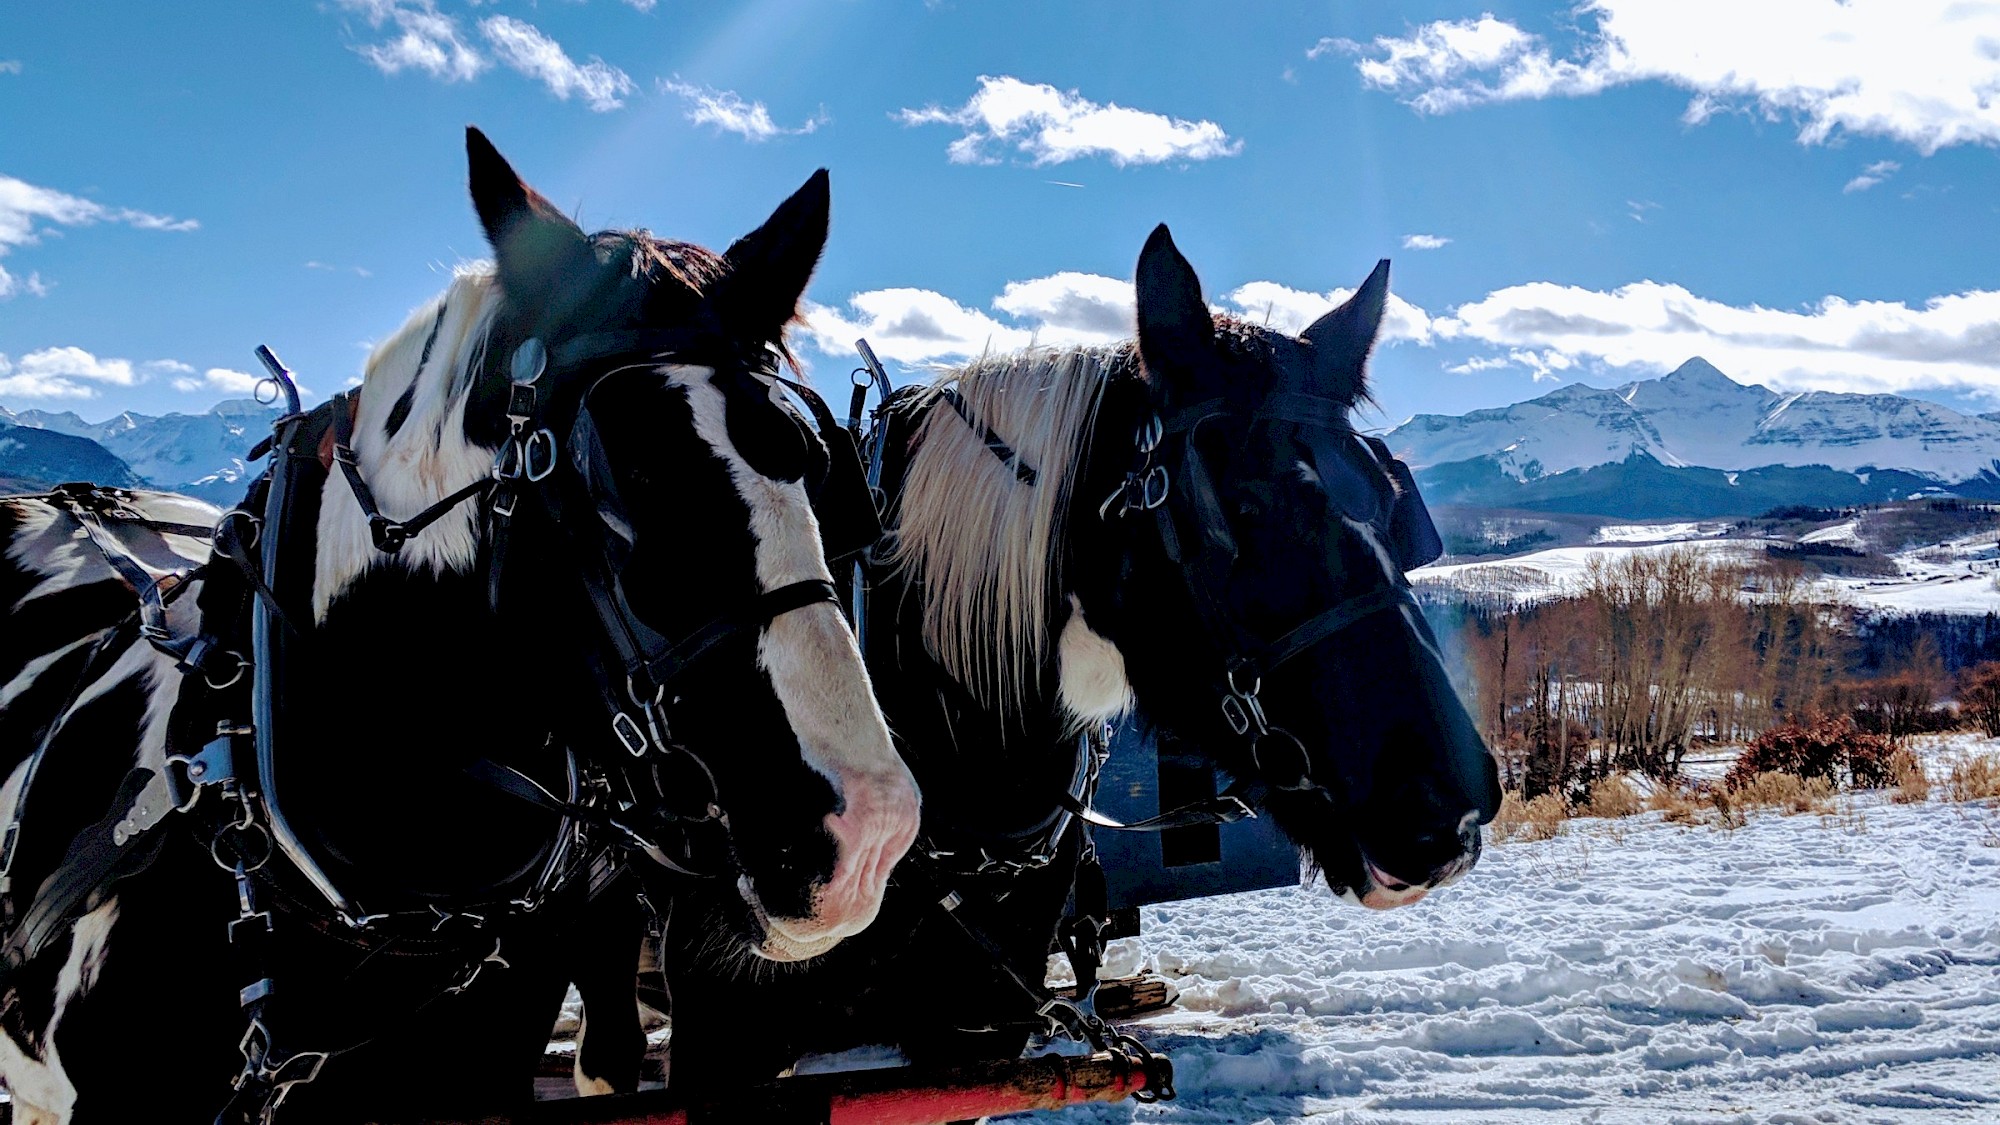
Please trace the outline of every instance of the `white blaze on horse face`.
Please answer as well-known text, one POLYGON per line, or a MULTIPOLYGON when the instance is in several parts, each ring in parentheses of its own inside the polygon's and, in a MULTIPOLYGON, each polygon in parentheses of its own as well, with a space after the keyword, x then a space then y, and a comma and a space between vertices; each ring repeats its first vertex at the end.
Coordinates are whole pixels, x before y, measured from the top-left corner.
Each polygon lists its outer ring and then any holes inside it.
MULTIPOLYGON (((836 606, 822 601, 779 615, 765 627, 758 642, 758 662, 769 678, 807 764, 831 783, 844 807, 825 819, 839 851, 832 879, 819 889, 812 918, 764 920, 768 938, 763 955, 781 961, 817 956, 843 938, 859 932, 875 919, 890 872, 914 840, 919 820, 919 798, 913 777, 893 746, 854 636, 836 606)), ((757 472, 736 450, 727 433, 724 396, 712 383, 712 368, 670 365, 661 371, 688 396, 696 432, 728 466, 733 483, 749 511, 758 583, 765 592, 805 580, 830 581, 816 519, 802 482, 780 482, 757 472)))
POLYGON ((1114 719, 1130 708, 1131 690, 1122 653, 1112 642, 1090 628, 1077 597, 1070 595, 1071 614, 1058 639, 1060 694, 1063 705, 1076 720, 1083 723, 1105 722, 1114 719))

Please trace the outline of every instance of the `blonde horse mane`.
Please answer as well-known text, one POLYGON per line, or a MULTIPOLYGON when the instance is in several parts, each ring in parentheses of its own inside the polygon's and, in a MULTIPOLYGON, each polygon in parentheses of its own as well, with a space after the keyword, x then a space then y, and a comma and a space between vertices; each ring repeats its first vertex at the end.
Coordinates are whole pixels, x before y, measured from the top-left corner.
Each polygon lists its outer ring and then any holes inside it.
POLYGON ((1034 484, 1025 483, 985 445, 984 436, 947 404, 937 403, 921 422, 900 500, 900 519, 887 556, 925 589, 923 635, 933 657, 983 704, 1021 714, 1049 662, 1056 614, 1050 604, 1061 588, 1061 526, 1109 372, 1121 353, 1118 347, 1070 347, 983 357, 940 376, 926 392, 934 403, 946 388, 957 390, 971 417, 1001 437, 1037 475, 1034 484))

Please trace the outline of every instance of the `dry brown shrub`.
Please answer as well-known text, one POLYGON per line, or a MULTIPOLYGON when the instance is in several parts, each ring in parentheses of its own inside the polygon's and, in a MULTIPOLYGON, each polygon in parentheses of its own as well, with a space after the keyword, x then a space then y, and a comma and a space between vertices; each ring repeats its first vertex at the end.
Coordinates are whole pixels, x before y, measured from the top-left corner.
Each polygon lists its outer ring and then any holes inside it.
POLYGON ((1503 790, 1502 800, 1496 815, 1488 825, 1489 840, 1493 843, 1503 843, 1511 839, 1523 824, 1525 804, 1516 789, 1503 790))
POLYGON ((1895 746, 1887 737, 1861 731, 1847 718, 1812 717, 1792 720, 1766 730, 1746 746, 1724 781, 1731 790, 1744 790, 1761 774, 1777 772, 1800 778, 1823 778, 1836 787, 1841 783, 1870 788, 1888 783, 1886 763, 1895 746))
POLYGON ((1890 757, 1888 767, 1893 788, 1890 797, 1893 802, 1903 804, 1927 803, 1931 789, 1931 784, 1920 760, 1909 749, 1898 749, 1890 757))
POLYGON ((1517 791, 1504 791, 1500 809, 1489 826, 1492 842, 1500 843, 1516 840, 1531 842, 1551 839, 1561 833, 1562 825, 1568 814, 1566 807, 1560 798, 1552 794, 1544 794, 1524 802, 1517 791))
POLYGON ((1830 778, 1820 776, 1805 778, 1790 773, 1767 770, 1733 786, 1730 791, 1731 804, 1737 809, 1774 808, 1786 815, 1827 811, 1835 787, 1830 778))
POLYGON ((1562 832, 1564 822, 1568 816, 1568 810, 1562 799, 1555 794, 1543 794, 1527 802, 1523 811, 1524 822, 1521 839, 1532 842, 1552 839, 1562 832))
POLYGON ((1952 763, 1947 784, 1947 793, 1950 800, 1964 802, 2000 797, 2000 755, 1987 754, 1961 759, 1952 763))
POLYGON ((1693 794, 1676 787, 1663 785, 1647 798, 1645 805, 1646 809, 1662 811, 1665 822, 1689 825, 1699 823, 1701 811, 1706 803, 1696 798, 1693 794))
POLYGON ((1575 812, 1579 816, 1613 819, 1634 816, 1645 809, 1638 795, 1622 777, 1613 776, 1599 779, 1591 784, 1584 801, 1575 812))

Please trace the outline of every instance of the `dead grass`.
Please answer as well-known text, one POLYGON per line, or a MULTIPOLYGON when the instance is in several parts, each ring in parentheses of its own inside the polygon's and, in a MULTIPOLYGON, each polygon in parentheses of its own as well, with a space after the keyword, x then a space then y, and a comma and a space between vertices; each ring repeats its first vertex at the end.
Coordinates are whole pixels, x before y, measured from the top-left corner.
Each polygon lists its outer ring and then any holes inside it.
POLYGON ((1676 786, 1663 785, 1647 798, 1645 805, 1646 809, 1662 811, 1665 822, 1687 825, 1700 824, 1702 811, 1710 805, 1704 800, 1698 799, 1694 794, 1676 786))
POLYGON ((1895 751, 1889 759, 1888 770, 1891 783, 1890 800, 1900 804, 1916 804, 1928 802, 1931 790, 1931 783, 1921 761, 1910 750, 1903 748, 1895 751))
POLYGON ((1527 842, 1549 840, 1560 834, 1568 811, 1560 797, 1549 793, 1524 802, 1518 793, 1510 790, 1504 793, 1500 810, 1489 826, 1492 839, 1496 844, 1516 840, 1527 842))
POLYGON ((2000 798, 2000 755, 1987 754, 1957 759, 1951 765, 1946 785, 1947 798, 1953 801, 1963 802, 2000 798))
POLYGON ((1644 805, 1629 783, 1620 776, 1605 777, 1592 783, 1582 804, 1574 813, 1579 816, 1614 819, 1632 816, 1644 811, 1644 805))
POLYGON ((1794 774, 1771 771, 1757 773, 1751 779, 1736 786, 1729 794, 1729 800, 1734 809, 1773 808, 1786 816, 1810 812, 1825 813, 1829 811, 1834 788, 1832 780, 1825 777, 1801 778, 1794 774))

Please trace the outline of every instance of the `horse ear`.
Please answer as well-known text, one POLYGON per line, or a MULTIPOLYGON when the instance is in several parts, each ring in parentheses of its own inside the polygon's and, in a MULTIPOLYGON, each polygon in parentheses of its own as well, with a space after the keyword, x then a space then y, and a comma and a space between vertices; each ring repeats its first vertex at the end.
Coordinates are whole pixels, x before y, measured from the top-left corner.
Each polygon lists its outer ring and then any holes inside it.
POLYGON ((579 266, 594 262, 584 233, 537 191, 525 184, 481 131, 468 125, 466 133, 470 194, 489 242, 494 251, 501 284, 510 298, 533 315, 558 284, 558 280, 579 266))
POLYGON ((798 304, 822 253, 829 232, 830 186, 828 173, 822 167, 778 207, 762 226, 733 243, 724 254, 733 271, 716 296, 718 310, 730 328, 755 341, 777 340, 785 325, 797 315, 798 304))
POLYGON ((1349 403, 1359 402, 1366 394, 1365 364, 1375 344, 1386 307, 1390 261, 1383 258, 1351 297, 1306 328, 1300 338, 1313 345, 1315 384, 1317 388, 1349 403))
POLYGON ((1213 348, 1214 321, 1202 297, 1198 276, 1176 247, 1164 222, 1154 229, 1141 252, 1135 278, 1138 336, 1141 357, 1149 379, 1158 389, 1190 374, 1213 348))

